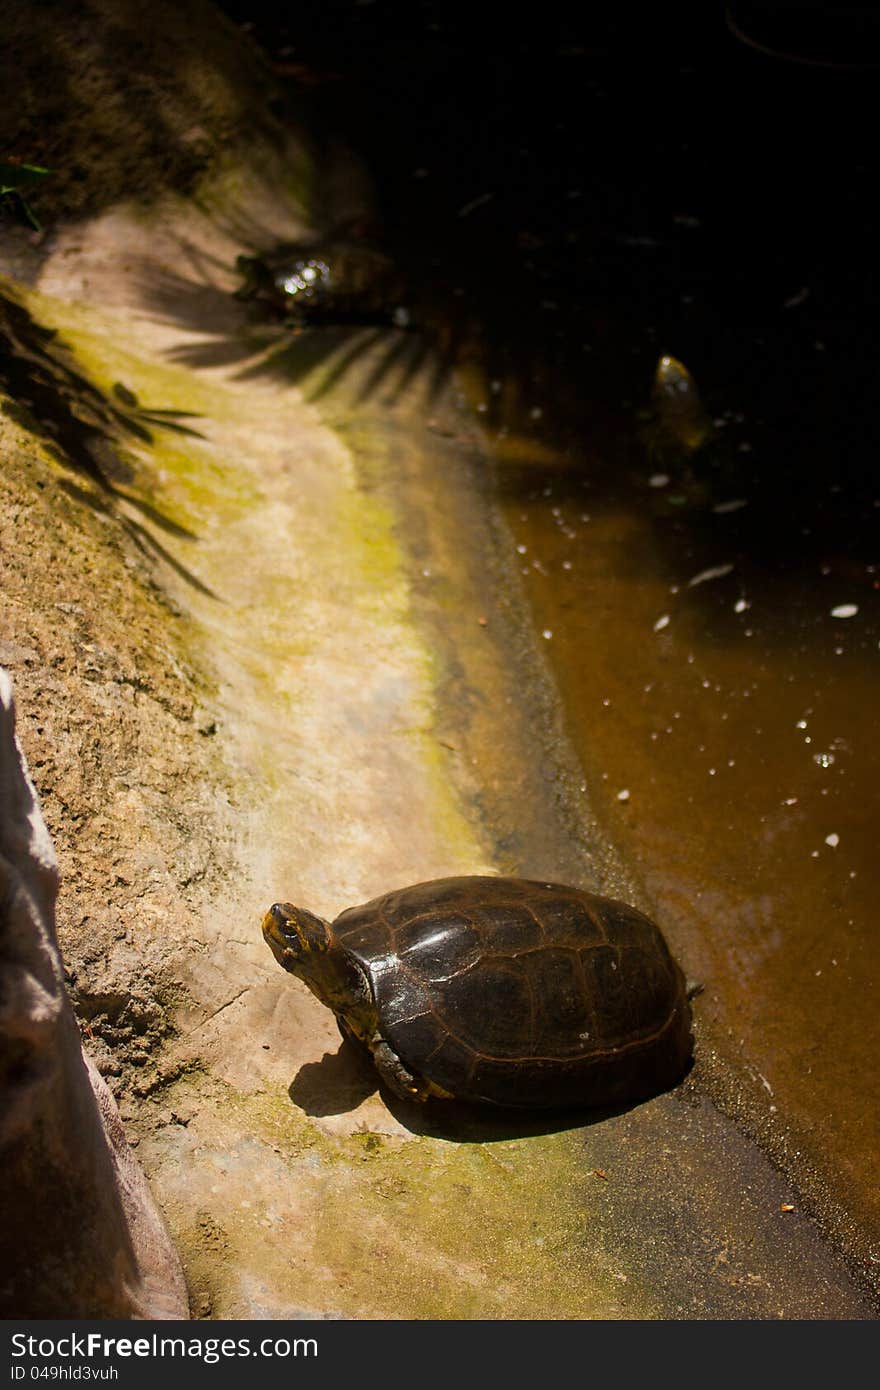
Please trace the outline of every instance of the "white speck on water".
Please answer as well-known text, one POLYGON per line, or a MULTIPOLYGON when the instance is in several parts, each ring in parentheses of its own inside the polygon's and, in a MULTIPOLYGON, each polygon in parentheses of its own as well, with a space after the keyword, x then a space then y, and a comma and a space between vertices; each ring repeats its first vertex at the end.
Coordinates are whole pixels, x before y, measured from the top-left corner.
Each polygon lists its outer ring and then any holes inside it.
POLYGON ((535 406, 531 409, 529 413, 531 419, 536 421, 541 419, 543 415, 543 408, 535 406))
POLYGON ((807 729, 807 720, 798 720, 795 726, 799 729, 807 729))
POLYGON ((732 572, 734 568, 733 563, 726 563, 721 565, 709 568, 700 572, 688 580, 688 587, 692 587, 708 581, 723 577, 732 572))
POLYGON ((820 857, 819 856, 819 850, 815 850, 811 852, 811 857, 816 858, 820 857))
POLYGON ((621 802, 627 802, 630 798, 630 790, 625 788, 618 792, 617 796, 617 800, 621 802))
POLYGON ((564 560, 562 563, 562 568, 565 570, 571 570, 572 566, 572 562, 569 560, 564 560))
POLYGON ((782 804, 786 806, 789 806, 797 804, 799 798, 795 797, 791 797, 784 800, 782 804))
POLYGON ((737 600, 734 606, 734 612, 740 613, 747 611, 750 606, 749 602, 743 598, 737 600))
POLYGON ((522 555, 527 553, 527 548, 525 544, 520 544, 516 546, 517 553, 522 555))
POLYGON ((843 619, 849 618, 858 614, 858 606, 854 604, 842 604, 831 609, 831 616, 836 618, 843 619))
POLYGON ((656 620, 653 626, 653 631, 658 632, 667 627, 670 621, 670 614, 664 614, 656 620))
POLYGON ((825 842, 829 847, 835 848, 838 846, 840 838, 837 833, 831 833, 825 837, 825 842))
POLYGON ((662 473, 656 473, 651 475, 648 481, 651 488, 662 488, 668 485, 670 481, 669 475, 662 473))
POLYGON ((551 629, 544 629, 542 632, 542 636, 545 640, 549 640, 553 637, 553 633, 551 629))
POLYGON ((738 498, 716 504, 712 509, 715 514, 722 515, 734 512, 748 505, 748 499, 738 498))

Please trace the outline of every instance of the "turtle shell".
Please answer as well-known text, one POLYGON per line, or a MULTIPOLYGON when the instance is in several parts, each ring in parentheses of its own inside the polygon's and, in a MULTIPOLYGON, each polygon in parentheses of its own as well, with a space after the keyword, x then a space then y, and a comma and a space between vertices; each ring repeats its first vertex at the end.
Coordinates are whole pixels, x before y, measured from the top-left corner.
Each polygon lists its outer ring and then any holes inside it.
POLYGON ((395 280, 392 261, 368 241, 350 241, 338 239, 307 245, 288 245, 260 257, 240 256, 236 265, 246 280, 237 297, 263 299, 282 312, 306 322, 368 321, 391 318, 394 296, 402 287, 395 280))
POLYGON ((657 926, 633 907, 568 886, 503 877, 470 877, 439 880, 404 888, 343 912, 332 925, 333 937, 361 964, 371 981, 378 1009, 379 1031, 409 1071, 463 1100, 520 1106, 611 1105, 641 1099, 668 1088, 683 1076, 692 1054, 691 1019, 684 978, 657 926))

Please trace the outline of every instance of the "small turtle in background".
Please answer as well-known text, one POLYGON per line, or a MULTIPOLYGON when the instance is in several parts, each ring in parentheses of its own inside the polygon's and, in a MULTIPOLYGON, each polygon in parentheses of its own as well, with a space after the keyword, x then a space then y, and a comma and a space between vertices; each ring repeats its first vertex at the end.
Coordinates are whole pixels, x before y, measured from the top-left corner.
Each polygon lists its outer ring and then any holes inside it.
POLYGON ((244 281, 235 294, 239 300, 261 300, 286 319, 296 324, 345 322, 386 323, 405 328, 409 323, 409 312, 394 300, 401 290, 400 279, 390 258, 356 226, 348 233, 336 234, 318 242, 284 245, 262 255, 239 255, 235 264, 244 281))
POLYGON ((263 935, 280 965, 300 978, 335 1015, 343 1035, 368 1048, 382 1080, 398 1097, 424 1102, 432 1097, 498 1106, 557 1107, 625 1105, 669 1089, 685 1075, 693 1051, 689 991, 658 927, 633 907, 568 886, 504 877, 459 877, 407 887, 345 911, 331 924, 289 903, 274 903, 262 922, 263 935))
POLYGON ((676 455, 685 460, 712 439, 714 432, 712 422, 702 403, 694 378, 684 364, 671 355, 662 355, 659 360, 654 374, 651 397, 652 403, 652 417, 645 431, 646 438, 650 449, 656 455, 676 455))

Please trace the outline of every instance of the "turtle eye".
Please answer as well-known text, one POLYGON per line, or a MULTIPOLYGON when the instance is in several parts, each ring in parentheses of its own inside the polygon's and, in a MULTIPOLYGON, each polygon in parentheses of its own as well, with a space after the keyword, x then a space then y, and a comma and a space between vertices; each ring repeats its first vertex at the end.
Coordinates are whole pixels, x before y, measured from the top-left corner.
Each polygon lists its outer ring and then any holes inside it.
POLYGON ((285 940, 298 939, 299 935, 292 910, 289 904, 281 903, 274 903, 269 909, 265 916, 263 923, 264 934, 271 932, 285 940))

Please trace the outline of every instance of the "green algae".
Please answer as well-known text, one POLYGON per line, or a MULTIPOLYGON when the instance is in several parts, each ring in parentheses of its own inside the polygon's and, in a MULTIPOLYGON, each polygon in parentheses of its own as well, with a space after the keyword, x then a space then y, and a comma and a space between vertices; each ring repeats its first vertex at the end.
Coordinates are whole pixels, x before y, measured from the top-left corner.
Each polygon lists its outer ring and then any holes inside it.
POLYGON ((246 508, 258 504, 263 494, 248 467, 222 464, 199 426, 230 418, 235 409, 227 388, 215 386, 187 369, 160 361, 122 346, 131 326, 124 316, 61 301, 33 291, 20 292, 17 296, 38 322, 59 332, 58 348, 70 354, 78 368, 114 408, 119 408, 113 389, 120 383, 136 396, 142 409, 132 416, 148 430, 150 441, 136 444, 120 429, 114 450, 120 458, 135 465, 135 480, 130 490, 138 500, 161 506, 163 517, 179 526, 220 525, 233 519, 246 508), (170 428, 165 428, 149 414, 158 411, 168 413, 170 428), (177 432, 175 416, 182 416, 187 435, 177 432))
MULTIPOLYGON (((220 1219, 227 1250, 243 1268, 276 1269, 276 1293, 318 1310, 330 1307, 347 1316, 387 1317, 392 1287, 394 1315, 406 1318, 587 1318, 620 1316, 624 1277, 604 1251, 595 1208, 586 1200, 583 1162, 576 1134, 562 1132, 490 1143, 445 1141, 425 1136, 395 1136, 364 1129, 348 1135, 328 1134, 293 1105, 283 1091, 246 1096, 230 1090, 225 1098, 240 1131, 253 1137, 241 1157, 256 1167, 260 1150, 275 1156, 278 1188, 260 1208, 269 1213, 255 1231, 254 1213, 261 1203, 230 1203, 220 1219), (300 1252, 293 1289, 288 1257, 300 1252)), ((212 1175, 234 1160, 215 1152, 209 1137, 200 1159, 212 1175)), ((186 1227, 196 1247, 203 1243, 205 1214, 186 1227)), ((627 1316, 650 1316, 627 1289, 627 1316)))

